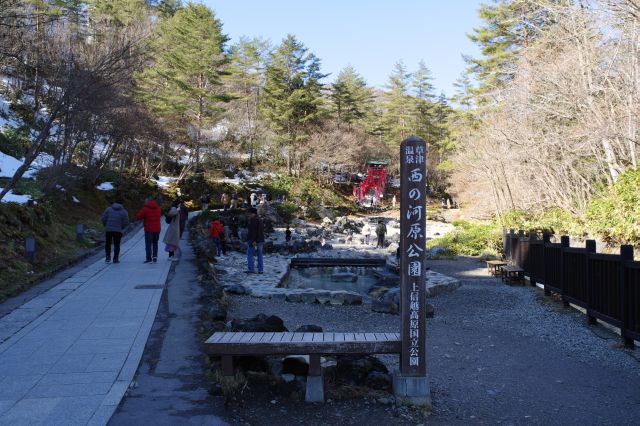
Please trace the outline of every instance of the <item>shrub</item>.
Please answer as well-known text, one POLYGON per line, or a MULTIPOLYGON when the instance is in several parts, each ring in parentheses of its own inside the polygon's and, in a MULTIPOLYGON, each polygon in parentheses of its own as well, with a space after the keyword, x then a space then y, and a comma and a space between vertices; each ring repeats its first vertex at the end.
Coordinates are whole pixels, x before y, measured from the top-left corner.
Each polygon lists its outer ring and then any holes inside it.
POLYGON ((0 151, 15 158, 19 159, 23 158, 30 145, 30 141, 28 135, 28 131, 24 128, 19 129, 11 128, 0 132, 0 151))
POLYGON ((274 206, 278 213, 283 219, 286 222, 290 222, 295 216, 295 214, 298 210, 298 206, 293 202, 285 201, 285 202, 278 204, 274 206))
POLYGON ((454 230, 441 237, 427 241, 427 248, 435 246, 441 246, 445 248, 445 254, 450 255, 463 255, 493 257, 498 255, 502 250, 502 236, 500 226, 494 223, 472 223, 464 221, 454 221, 453 223, 456 227, 454 230))
POLYGON ((629 169, 621 174, 615 184, 610 187, 603 188, 589 202, 586 213, 586 226, 592 232, 613 243, 630 243, 637 242, 640 238, 640 201, 640 194, 638 190, 640 186, 640 169, 629 169))

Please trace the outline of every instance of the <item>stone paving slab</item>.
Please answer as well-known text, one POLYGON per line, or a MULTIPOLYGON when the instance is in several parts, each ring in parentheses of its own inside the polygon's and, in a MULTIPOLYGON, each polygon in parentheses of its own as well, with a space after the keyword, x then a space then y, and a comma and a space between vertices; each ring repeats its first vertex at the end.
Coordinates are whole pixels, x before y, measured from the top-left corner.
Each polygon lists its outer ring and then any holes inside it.
POLYGON ((9 313, 0 319, 0 425, 12 425, 54 424, 67 425, 106 424, 130 385, 140 360, 155 317, 165 282, 172 263, 164 257, 156 264, 144 264, 144 235, 141 229, 122 245, 120 264, 106 264, 102 260, 94 263, 9 313), (153 285, 157 288, 135 288, 141 285, 153 285))

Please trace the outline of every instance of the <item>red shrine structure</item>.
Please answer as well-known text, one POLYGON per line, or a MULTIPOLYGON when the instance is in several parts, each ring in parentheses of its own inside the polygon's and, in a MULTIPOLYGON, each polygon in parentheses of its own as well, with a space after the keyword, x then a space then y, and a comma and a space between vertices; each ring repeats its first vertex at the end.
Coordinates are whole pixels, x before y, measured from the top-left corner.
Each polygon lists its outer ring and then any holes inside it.
POLYGON ((387 167, 389 162, 385 160, 378 160, 372 159, 367 162, 367 174, 365 179, 358 184, 353 186, 353 193, 358 204, 367 207, 373 207, 378 206, 386 185, 387 175, 387 167))

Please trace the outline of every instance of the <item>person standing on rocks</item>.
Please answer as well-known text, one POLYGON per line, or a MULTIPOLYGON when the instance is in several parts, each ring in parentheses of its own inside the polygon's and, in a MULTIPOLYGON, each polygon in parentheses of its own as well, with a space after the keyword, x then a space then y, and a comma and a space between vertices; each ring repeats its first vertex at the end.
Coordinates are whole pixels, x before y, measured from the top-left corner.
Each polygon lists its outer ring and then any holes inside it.
POLYGON ((393 195, 392 200, 392 209, 395 209, 396 208, 397 200, 395 195, 393 195))
POLYGON ((365 245, 369 245, 370 244, 370 240, 371 228, 368 222, 365 222, 364 226, 362 228, 361 232, 364 237, 364 243, 365 245))
POLYGON ((289 243, 291 241, 292 233, 288 224, 285 231, 285 239, 286 243, 289 243))
POLYGON ((231 208, 233 209, 237 209, 238 207, 238 194, 236 190, 234 190, 231 195, 231 208))
POLYGON ((377 242, 377 246, 376 247, 380 248, 384 248, 385 236, 387 232, 387 230, 386 225, 385 225, 383 220, 382 219, 378 221, 378 225, 376 227, 377 242))
POLYGON ((113 241, 114 251, 113 263, 119 263, 120 245, 122 234, 124 229, 129 223, 129 219, 127 211, 123 208, 122 203, 118 198, 111 206, 106 209, 102 215, 102 221, 105 231, 105 243, 106 263, 111 263, 111 246, 113 241))
POLYGON ((144 206, 136 215, 136 220, 142 220, 145 234, 145 245, 146 259, 144 263, 156 262, 158 254, 158 244, 161 227, 161 218, 162 214, 160 208, 155 200, 151 198, 147 198, 144 206))
POLYGON ((228 193, 226 192, 224 192, 221 197, 221 201, 223 206, 223 210, 228 210, 230 205, 230 197, 228 193))
POLYGON ((179 260, 175 253, 180 250, 179 246, 180 240, 180 213, 179 208, 181 201, 178 199, 173 202, 171 208, 165 215, 165 220, 169 223, 169 227, 165 233, 163 241, 166 245, 164 250, 168 252, 170 260, 174 261, 179 260))
POLYGON ((258 272, 260 274, 264 273, 263 256, 263 251, 262 251, 264 240, 264 225, 262 219, 257 214, 257 210, 253 207, 249 209, 247 237, 247 273, 255 273, 254 258, 254 254, 257 254, 258 272))
POLYGON ((223 226, 219 219, 216 216, 211 223, 209 233, 210 237, 212 240, 213 244, 216 249, 216 256, 220 256, 222 252, 222 246, 221 241, 222 235, 224 231, 223 226))

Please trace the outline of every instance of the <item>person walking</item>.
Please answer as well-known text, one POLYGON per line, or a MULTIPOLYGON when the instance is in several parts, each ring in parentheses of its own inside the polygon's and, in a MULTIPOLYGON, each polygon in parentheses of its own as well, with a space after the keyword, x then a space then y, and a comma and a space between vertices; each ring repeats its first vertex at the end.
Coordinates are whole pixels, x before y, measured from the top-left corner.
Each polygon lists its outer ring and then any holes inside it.
POLYGON ((387 231, 387 225, 385 225, 383 220, 381 218, 378 222, 378 226, 376 226, 376 234, 378 237, 378 244, 375 246, 378 247, 384 248, 384 236, 386 235, 387 231))
POLYGON ((216 216, 212 221, 210 226, 209 235, 216 250, 216 256, 220 256, 222 251, 221 238, 224 231, 223 226, 219 219, 216 216))
POLYGON ((170 209, 165 215, 165 219, 170 224, 165 234, 163 240, 165 244, 165 250, 169 253, 169 257, 171 261, 179 260, 176 254, 179 250, 180 236, 180 212, 179 210, 180 200, 174 200, 170 209))
POLYGON ((249 211, 247 238, 247 273, 255 273, 254 258, 254 254, 257 255, 258 273, 261 274, 264 272, 263 257, 264 229, 263 221, 257 214, 257 210, 254 208, 250 208, 249 211))
POLYGON ((365 222, 364 226, 362 228, 361 232, 364 238, 364 244, 369 246, 370 242, 371 227, 368 222, 365 222))
POLYGON ((101 218, 105 231, 105 245, 106 263, 111 263, 111 246, 113 242, 114 250, 113 263, 119 263, 120 245, 122 234, 124 229, 129 223, 129 218, 127 212, 122 205, 122 202, 118 199, 109 207, 104 211, 101 218))
POLYGON ((180 238, 181 238, 186 226, 188 219, 189 210, 184 201, 184 200, 180 199, 180 202, 178 206, 179 212, 179 227, 180 233, 179 231, 180 238))
POLYGON ((395 209, 396 207, 397 200, 395 195, 393 195, 392 200, 392 209, 395 209))
POLYGON ((292 236, 292 232, 289 225, 287 225, 285 232, 285 239, 286 243, 289 243, 291 240, 292 236))
POLYGON ((161 229, 161 218, 162 214, 160 208, 155 200, 151 198, 147 198, 144 206, 136 215, 136 220, 142 220, 145 234, 145 246, 146 258, 145 263, 157 262, 159 237, 161 229))

